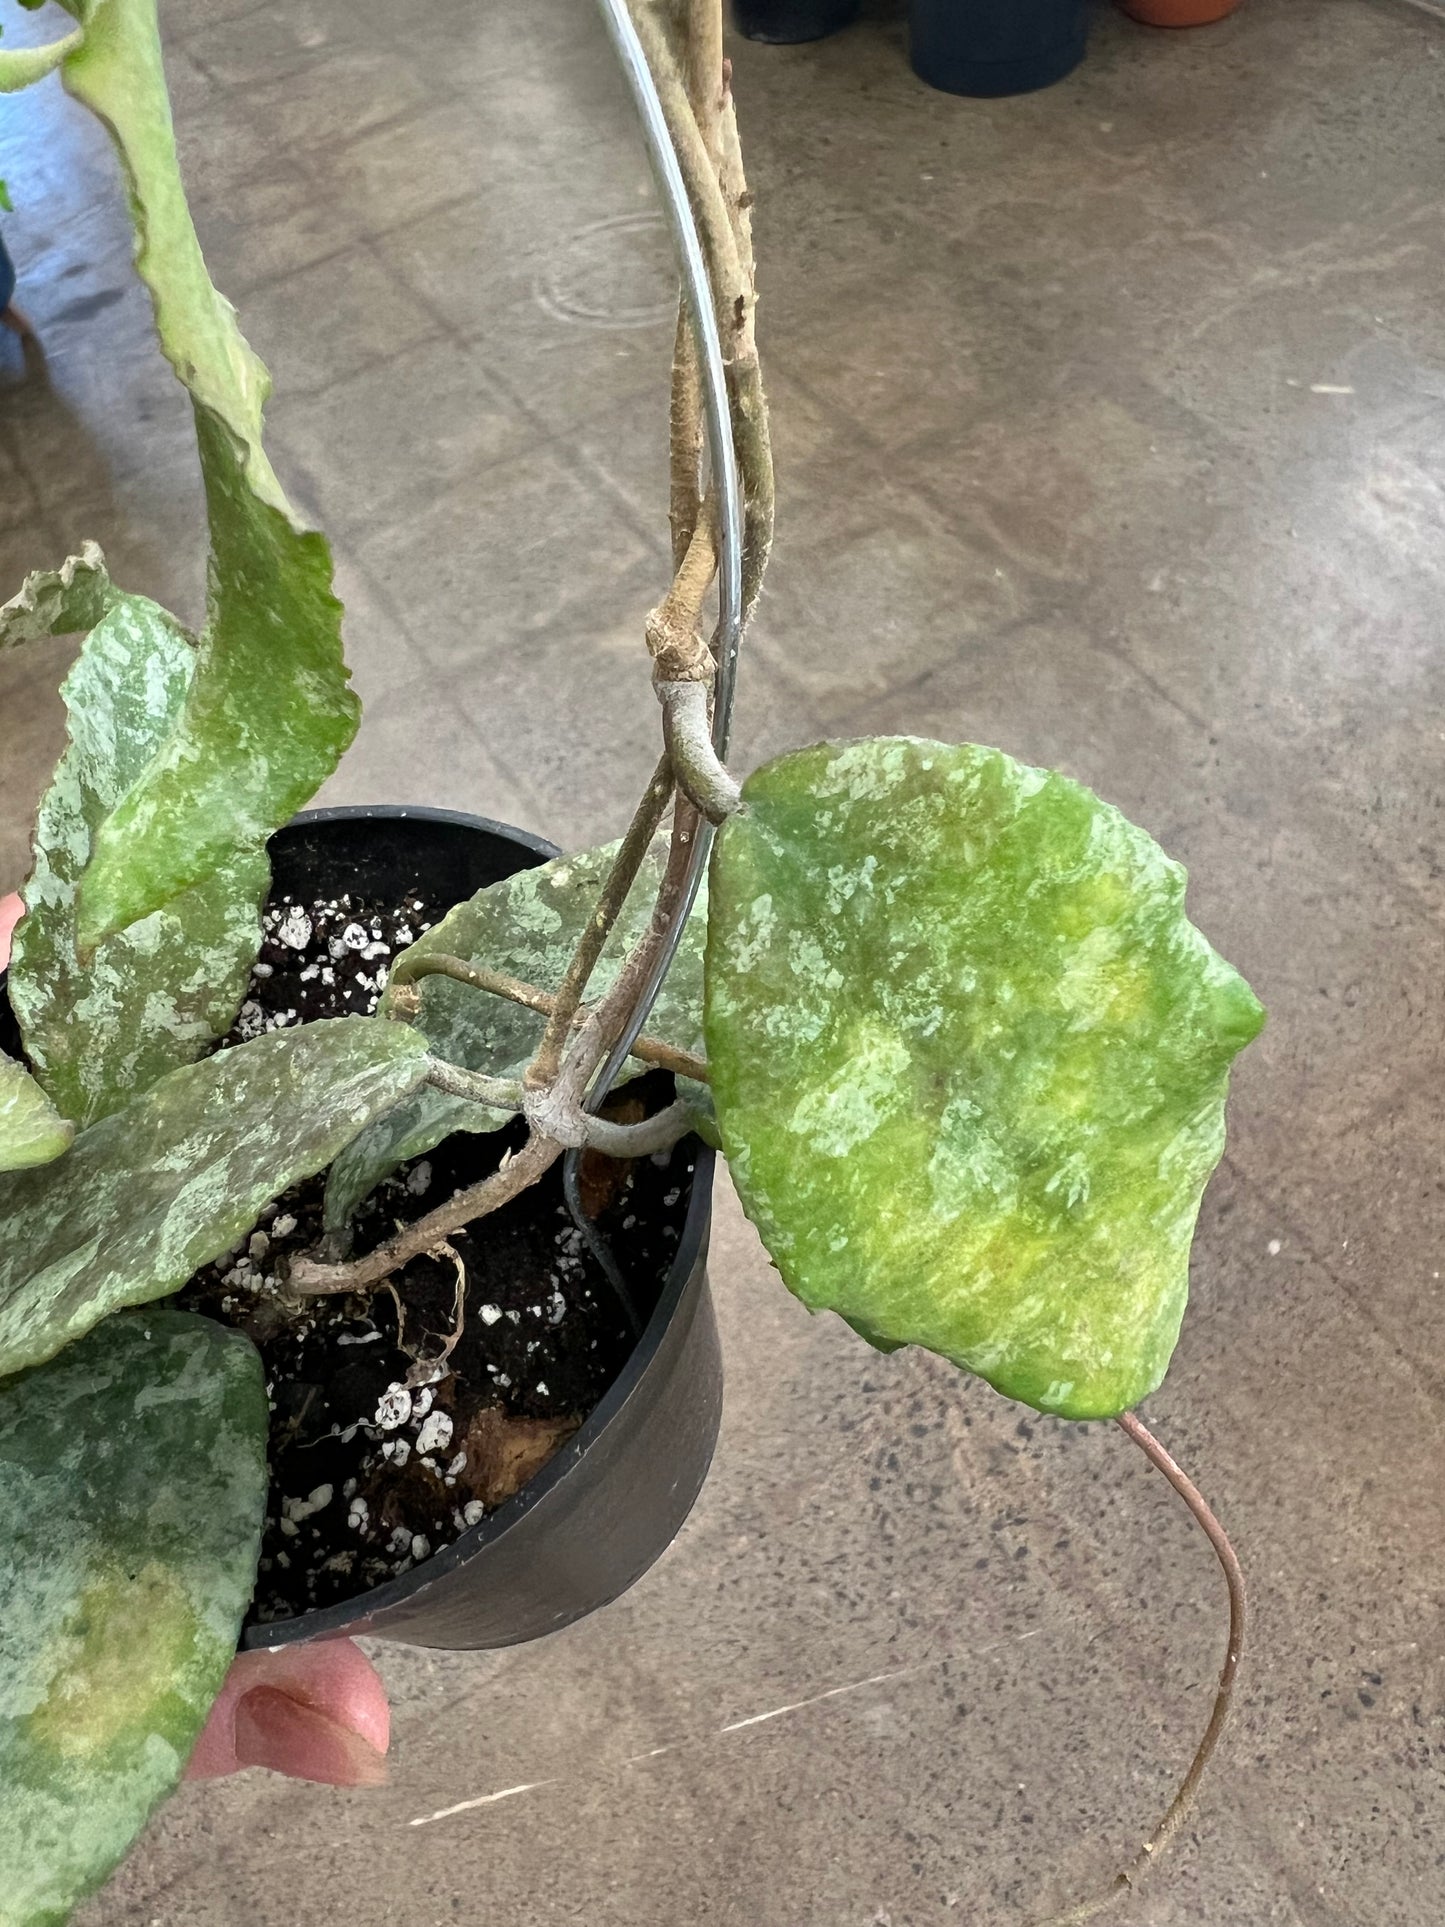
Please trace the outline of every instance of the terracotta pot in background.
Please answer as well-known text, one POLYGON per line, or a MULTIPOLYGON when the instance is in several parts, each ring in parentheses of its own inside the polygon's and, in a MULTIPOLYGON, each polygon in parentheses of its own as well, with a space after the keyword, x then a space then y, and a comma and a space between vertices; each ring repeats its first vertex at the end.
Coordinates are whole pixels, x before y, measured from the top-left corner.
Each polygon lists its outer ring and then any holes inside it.
POLYGON ((1241 0, 1120 0, 1123 10, 1137 20, 1154 26, 1178 28, 1205 25, 1219 20, 1236 10, 1241 0))

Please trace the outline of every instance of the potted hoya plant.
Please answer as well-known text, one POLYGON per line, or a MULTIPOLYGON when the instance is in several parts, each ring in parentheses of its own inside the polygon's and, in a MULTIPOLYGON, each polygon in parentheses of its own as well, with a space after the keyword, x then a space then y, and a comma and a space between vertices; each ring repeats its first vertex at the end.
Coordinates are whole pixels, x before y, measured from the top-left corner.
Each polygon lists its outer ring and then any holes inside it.
POLYGON ((404 808, 300 814, 356 731, 327 542, 296 519, 261 440, 267 377, 208 278, 178 176, 153 0, 66 0, 75 29, 46 49, 0 50, 0 90, 54 71, 109 129, 123 166, 161 348, 192 399, 209 526, 209 595, 200 630, 111 580, 98 547, 38 569, 0 611, 0 647, 77 631, 85 640, 64 685, 70 739, 40 809, 6 989, 0 1099, 0 1909, 11 1927, 58 1922, 105 1877, 181 1773, 237 1651, 360 1631, 438 1645, 487 1646, 533 1637, 615 1598, 661 1552, 699 1491, 716 1433, 720 1369, 703 1265, 714 1146, 789 1289, 881 1349, 923 1344, 1043 1414, 1119 1421, 1191 1503, 1230 1574, 1231 1638, 1214 1719, 1174 1807, 1138 1856, 1144 1866, 1178 1822, 1224 1716, 1244 1622, 1239 1570, 1209 1509, 1133 1412, 1164 1376, 1183 1313, 1196 1208, 1220 1152, 1228 1065, 1263 1020, 1251 991, 1185 918, 1183 872, 1140 830, 1079 784, 990 748, 899 738, 813 745, 735 781, 725 765, 738 644, 761 587, 773 516, 768 427, 753 331, 752 238, 716 0, 602 0, 676 230, 685 296, 671 380, 673 582, 645 624, 661 721, 658 766, 620 842, 574 856, 478 820, 404 808))

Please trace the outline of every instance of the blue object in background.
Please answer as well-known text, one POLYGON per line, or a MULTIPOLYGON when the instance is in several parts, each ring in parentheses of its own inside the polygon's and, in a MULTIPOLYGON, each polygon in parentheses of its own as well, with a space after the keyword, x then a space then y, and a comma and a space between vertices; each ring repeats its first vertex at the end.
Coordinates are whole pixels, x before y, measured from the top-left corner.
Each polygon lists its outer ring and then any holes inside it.
POLYGON ((0 240, 0 313, 9 306, 15 288, 15 271, 2 240, 0 240))
POLYGON ((938 90, 975 97, 995 97, 1028 92, 1054 84, 1075 69, 1083 58, 1087 40, 1088 0, 910 0, 910 57, 915 74, 938 90))

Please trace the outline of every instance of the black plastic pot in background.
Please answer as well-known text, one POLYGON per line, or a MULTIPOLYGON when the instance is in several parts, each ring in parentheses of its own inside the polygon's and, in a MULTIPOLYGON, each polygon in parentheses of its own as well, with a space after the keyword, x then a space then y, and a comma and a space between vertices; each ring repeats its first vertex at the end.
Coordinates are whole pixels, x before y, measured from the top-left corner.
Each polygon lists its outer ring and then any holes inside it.
MULTIPOLYGON (((656 1307, 624 1368, 584 1424, 535 1477, 505 1505, 399 1579, 323 1610, 245 1628, 241 1645, 259 1649, 356 1633, 439 1648, 496 1648, 536 1638, 581 1618, 621 1595, 662 1555, 690 1512, 710 1466, 721 1416, 722 1362, 706 1271, 714 1156, 699 1142, 685 1223, 656 1307)), ((399 901, 415 889, 448 904, 560 853, 548 842, 485 819, 425 808, 364 807, 305 812, 270 839, 274 892, 302 898, 345 891, 399 901)), ((18 1052, 19 1040, 0 974, 0 1046, 18 1052)))
POLYGON ((740 33, 753 40, 775 44, 792 44, 822 39, 853 23, 858 16, 861 0, 733 0, 732 9, 734 23, 740 33))
POLYGON ((1063 79, 1079 65, 1087 48, 1088 0, 910 0, 910 59, 917 76, 938 90, 974 97, 999 97, 1037 90, 1063 79))

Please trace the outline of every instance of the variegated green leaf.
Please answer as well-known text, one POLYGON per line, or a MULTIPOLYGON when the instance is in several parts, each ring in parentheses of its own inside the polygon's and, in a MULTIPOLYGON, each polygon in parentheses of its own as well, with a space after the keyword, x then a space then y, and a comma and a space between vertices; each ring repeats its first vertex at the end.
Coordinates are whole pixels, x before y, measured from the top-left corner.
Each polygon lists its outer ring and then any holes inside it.
POLYGON ((180 182, 153 0, 78 0, 84 42, 61 65, 65 87, 101 117, 114 139, 128 183, 136 236, 136 264, 153 297, 161 346, 193 399, 211 535, 210 583, 206 623, 198 640, 196 670, 175 728, 111 814, 98 827, 79 898, 78 935, 82 955, 208 877, 242 850, 254 851, 311 796, 353 736, 359 713, 340 651, 340 606, 332 592, 330 555, 323 538, 298 526, 261 446, 261 421, 269 378, 237 330, 233 311, 209 280, 180 182))
POLYGON ((58 1927, 122 1857, 156 1805, 175 1784, 230 1664, 253 1585, 265 1505, 267 1405, 259 1356, 245 1339, 204 1318, 158 1310, 115 1318, 47 1365, 7 1384, 0 1402, 0 1832, 0 1918, 7 1927, 58 1927))
POLYGON ((153 1300, 178 1289, 196 1268, 227 1251, 254 1222, 260 1207, 299 1179, 323 1169, 358 1130, 409 1093, 427 1072, 425 1041, 405 1024, 350 1017, 277 1032, 167 1074, 130 1104, 82 1132, 60 1164, 0 1176, 0 1376, 44 1361, 116 1309, 153 1300))
POLYGON ((1036 1408, 1079 1418, 1117 1415, 1154 1390, 1165 1372, 1186 1303, 1190 1244, 1202 1190, 1222 1151, 1228 1065, 1264 1020, 1251 990, 1184 917, 1184 872, 1143 832, 1078 784, 984 748, 895 739, 814 748, 778 759, 744 784, 745 809, 723 827, 714 860, 707 966, 707 1050, 721 1136, 740 1195, 786 1282, 810 1308, 836 1310, 873 1343, 926 1345, 1036 1408))
MULTIPOLYGON (((109 610, 92 630, 63 685, 71 740, 39 809, 34 869, 23 893, 28 912, 16 930, 9 993, 33 1068, 60 1111, 84 1126, 118 1108, 162 1074, 197 1057, 227 1030, 242 1000, 260 939, 259 911, 270 878, 266 854, 248 843, 203 882, 109 939, 82 962, 76 935, 76 901, 101 827, 165 742, 184 707, 196 662, 193 647, 166 612, 145 598, 106 590, 109 610)), ((64 630, 98 593, 104 567, 82 570, 74 558, 56 578, 30 578, 30 605, 64 630), (32 584, 55 581, 54 591, 37 594, 32 584)))
MULTIPOLYGON (((445 953, 510 975, 547 992, 556 991, 598 898, 618 846, 614 843, 517 873, 457 906, 394 964, 393 977, 406 975, 403 960, 445 953)), ((407 1016, 428 1038, 438 1058, 495 1076, 520 1077, 540 1040, 545 1019, 520 1005, 433 974, 418 981, 413 992, 387 989, 381 1012, 395 1011, 403 994, 407 1016)), ((500 1128, 508 1116, 425 1087, 382 1119, 339 1156, 327 1184, 327 1223, 333 1230, 345 1224, 357 1205, 403 1159, 423 1155, 454 1131, 486 1132, 500 1128)), ((648 1022, 649 1032, 691 1053, 701 1048, 702 958, 706 909, 705 890, 691 916, 676 959, 648 1022)), ((667 845, 660 841, 651 849, 596 968, 587 994, 595 999, 612 986, 622 959, 646 928, 662 875, 667 845)), ((636 1075, 644 1067, 632 1058, 624 1075, 636 1075)))
POLYGON ((0 1173, 50 1163, 68 1149, 75 1135, 74 1125, 57 1112, 42 1088, 21 1063, 0 1052, 0 1173))

